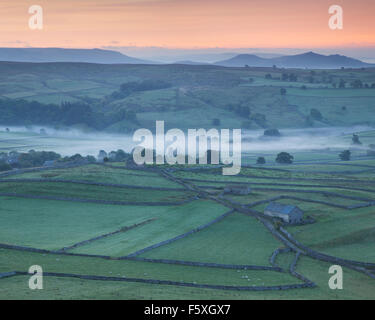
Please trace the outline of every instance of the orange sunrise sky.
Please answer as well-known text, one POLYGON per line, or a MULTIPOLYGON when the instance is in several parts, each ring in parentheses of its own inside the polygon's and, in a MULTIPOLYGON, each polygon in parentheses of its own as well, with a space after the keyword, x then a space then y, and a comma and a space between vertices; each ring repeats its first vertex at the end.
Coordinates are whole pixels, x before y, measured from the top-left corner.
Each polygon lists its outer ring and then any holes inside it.
POLYGON ((253 47, 272 48, 301 47, 305 48, 347 46, 375 46, 375 0, 369 0, 284 0, 68 0, 0 0, 0 47, 60 47, 79 48, 135 46, 144 47, 153 46, 173 48, 211 48, 215 47, 228 48, 253 47), (344 29, 333 31, 328 28, 328 7, 333 4, 342 5, 344 12, 344 29), (44 11, 44 30, 30 30, 28 26, 29 15, 28 10, 30 5, 41 5, 44 11))

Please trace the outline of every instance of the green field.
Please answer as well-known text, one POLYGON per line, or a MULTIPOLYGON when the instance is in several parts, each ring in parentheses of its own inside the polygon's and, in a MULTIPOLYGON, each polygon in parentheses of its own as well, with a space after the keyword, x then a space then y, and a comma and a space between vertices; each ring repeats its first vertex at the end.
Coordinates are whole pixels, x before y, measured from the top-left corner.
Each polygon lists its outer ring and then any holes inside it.
POLYGON ((161 202, 170 203, 185 201, 191 198, 192 194, 179 192, 180 191, 170 191, 148 190, 140 192, 139 190, 131 188, 119 188, 104 186, 96 186, 64 182, 19 182, 16 181, 12 182, 0 183, 0 193, 19 195, 23 195, 40 196, 62 198, 90 200, 105 200, 112 201, 135 202, 145 202, 153 203, 161 202))
POLYGON ((142 255, 143 257, 152 258, 160 258, 178 260, 183 260, 226 264, 253 265, 269 265, 268 260, 272 253, 280 244, 271 236, 267 232, 262 224, 256 220, 239 214, 235 214, 226 218, 212 227, 197 234, 175 242, 142 255), (233 244, 237 250, 233 250, 233 244))
POLYGON ((15 176, 16 179, 47 179, 70 180, 79 180, 103 183, 116 184, 121 184, 135 186, 146 186, 170 188, 182 188, 176 183, 170 182, 162 178, 155 173, 139 171, 122 170, 95 165, 68 169, 49 170, 41 172, 26 173, 15 176))
MULTIPOLYGON (((0 99, 9 99, 10 104, 16 99, 59 105, 65 102, 88 103, 94 112, 105 113, 110 120, 99 127, 114 132, 128 132, 136 128, 153 128, 155 120, 166 120, 168 128, 211 128, 212 126, 224 128, 264 129, 268 127, 289 128, 366 125, 374 125, 373 114, 375 91, 371 86, 375 81, 375 69, 371 68, 362 70, 316 70, 312 83, 310 71, 294 69, 292 72, 297 76, 298 81, 286 81, 280 80, 286 70, 269 68, 227 68, 215 66, 165 65, 127 65, 63 64, 14 64, 0 63, 0 99), (107 99, 125 83, 148 80, 169 82, 170 87, 162 89, 133 92, 125 97, 107 99), (132 111, 136 113, 136 119, 121 119, 113 114, 122 111, 132 111), (322 119, 308 119, 312 109, 318 109, 322 115, 322 119), (356 79, 371 88, 354 88, 351 84, 356 79), (333 88, 333 84, 337 84, 342 80, 346 81, 346 88, 333 88), (288 91, 284 96, 279 93, 282 87, 288 91), (266 74, 271 74, 273 79, 266 79, 266 74), (240 112, 246 107, 249 112, 240 112)), ((0 125, 20 125, 17 119, 12 124, 0 115, 0 125)), ((90 122, 82 123, 76 121, 75 126, 93 129, 90 122)), ((45 125, 49 124, 30 120, 29 125, 45 125)), ((66 128, 66 123, 56 120, 54 124, 66 128)))
POLYGON ((76 253, 95 254, 117 256, 126 256, 144 248, 175 237, 192 230, 207 223, 225 213, 227 209, 219 205, 208 202, 196 202, 180 207, 173 207, 165 211, 165 214, 155 215, 153 207, 146 210, 152 217, 157 218, 153 222, 126 232, 104 239, 96 241, 88 245, 73 250, 71 251, 76 253))
POLYGON ((122 149, 129 153, 134 145, 130 133, 139 127, 154 130, 156 120, 164 120, 166 129, 177 128, 184 130, 196 128, 243 129, 242 169, 238 176, 223 176, 221 169, 199 166, 157 166, 134 168, 126 163, 90 164, 80 163, 70 168, 34 168, 30 172, 14 171, 0 176, 0 299, 321 299, 375 299, 375 160, 369 145, 375 144, 375 88, 353 88, 350 83, 358 79, 368 86, 375 82, 375 69, 354 70, 293 70, 298 81, 282 81, 283 68, 226 68, 215 66, 160 65, 129 65, 53 64, 0 64, 0 99, 6 111, 0 113, 0 152, 55 151, 66 157, 76 154, 97 156, 100 150, 110 151, 122 149), (44 278, 45 289, 37 292, 27 289, 28 276, 21 275, 1 279, 1 273, 15 271, 26 272, 31 265, 41 265, 45 272, 177 282, 172 285, 49 277, 44 278), (273 197, 282 204, 298 206, 303 212, 304 225, 282 225, 280 220, 270 218, 263 213, 273 197), (339 291, 328 289, 329 267, 340 262, 314 256, 304 246, 323 254, 354 261, 344 267, 344 289, 339 291), (296 252, 280 253, 273 262, 283 270, 276 269, 270 259, 275 250, 286 247, 302 253, 295 270, 314 283, 316 287, 268 291, 264 287, 304 284, 289 271, 296 252), (84 115, 72 112, 69 118, 58 112, 49 123, 38 117, 63 108, 65 102, 88 106, 84 115), (166 87, 121 92, 120 85, 136 81, 141 84, 148 81, 169 83, 166 87), (223 189, 230 184, 250 186, 251 192, 246 195, 226 194, 223 189), (198 288, 201 284, 249 287, 244 291, 198 288), (41 107, 31 101, 37 101, 52 109, 22 114, 22 105, 41 107), (276 163, 276 155, 284 150, 294 156, 293 164, 276 163), (264 129, 280 128, 281 138, 264 138, 264 129), (351 151, 351 161, 340 161, 339 154, 346 149, 351 151), (362 144, 352 145, 353 133, 357 133, 362 144), (347 83, 346 88, 333 88, 342 79, 347 83), (265 165, 255 164, 260 156, 266 159, 265 165), (281 241, 285 229, 291 236, 281 241), (373 264, 356 268, 362 262, 373 264), (21 107, 18 115, 11 113, 21 107), (188 283, 193 287, 178 286, 188 283))
MULTIPOLYGON (((274 300, 287 299, 298 300, 302 298, 309 299, 374 299, 374 284, 363 274, 344 268, 345 280, 345 290, 335 291, 329 289, 327 284, 329 264, 303 257, 298 266, 299 273, 303 270, 304 274, 317 283, 318 287, 314 289, 299 290, 264 292, 249 292, 217 291, 209 289, 184 288, 182 287, 106 281, 93 281, 65 278, 44 278, 44 290, 30 290, 27 285, 29 277, 25 276, 1 279, 0 296, 7 299, 112 299, 152 299, 156 297, 160 299, 220 299, 224 300, 237 299, 270 299, 274 300)), ((285 273, 244 271, 239 272, 230 270, 177 266, 132 262, 110 262, 92 258, 85 259, 73 257, 44 256, 39 254, 20 253, 16 251, 0 250, 7 262, 4 266, 5 259, 0 261, 0 270, 18 269, 25 270, 30 266, 37 263, 46 267, 49 272, 66 272, 115 276, 142 277, 165 279, 175 279, 179 281, 190 281, 200 283, 220 283, 245 285, 269 283, 270 274, 279 283, 296 282, 285 273), (249 278, 243 278, 246 274, 249 278)))
MULTIPOLYGON (((203 224, 225 212, 225 208, 208 202, 196 202, 177 207, 117 206, 94 204, 84 203, 86 204, 43 200, 20 199, 3 196, 1 206, 1 231, 0 242, 25 246, 54 250, 69 246, 82 241, 151 219, 156 219, 148 224, 122 234, 118 241, 113 240, 109 245, 112 251, 133 250, 135 246, 157 243, 159 238, 164 240, 188 231, 203 224), (181 227, 175 230, 170 227, 178 221, 181 227), (128 241, 122 235, 129 236, 135 244, 128 241), (163 228, 171 228, 168 234, 163 228), (144 234, 138 230, 144 230, 144 234), (138 238, 133 236, 138 234, 138 238)), ((111 255, 111 252, 104 252, 100 249, 102 242, 98 241, 92 244, 78 249, 92 253, 106 255, 111 255)))
MULTIPOLYGON (((88 165, 67 169, 54 169, 17 174, 7 177, 11 182, 0 182, 0 193, 16 193, 20 197, 0 196, 0 244, 13 245, 54 251, 65 248, 71 255, 31 252, 0 248, 0 272, 25 271, 32 265, 41 265, 45 272, 68 273, 109 277, 167 280, 179 283, 238 286, 277 286, 303 283, 287 271, 294 258, 294 253, 280 254, 274 262, 287 272, 268 270, 242 270, 160 263, 141 261, 117 260, 119 258, 186 233, 211 222, 230 210, 231 206, 204 199, 204 193, 197 200, 176 206, 116 205, 25 198, 30 195, 99 200, 154 202, 184 200, 196 193, 191 191, 163 191, 131 188, 131 186, 143 187, 182 188, 179 184, 170 181, 155 171, 132 170, 121 163, 114 163, 110 166, 88 165), (71 183, 69 180, 130 185, 126 188, 71 183), (60 181, 32 182, 26 179, 51 179, 60 181), (111 256, 111 259, 95 258, 83 255, 111 256)), ((315 163, 284 166, 281 171, 268 168, 242 168, 241 175, 234 177, 223 177, 220 170, 178 171, 171 173, 178 179, 185 179, 192 186, 204 192, 212 186, 220 189, 211 189, 211 196, 216 197, 224 186, 233 182, 243 182, 255 189, 248 195, 224 195, 225 199, 247 204, 280 196, 297 197, 301 200, 285 198, 278 202, 299 206, 306 217, 313 217, 316 223, 299 226, 285 226, 295 239, 314 250, 340 258, 375 263, 374 246, 374 207, 342 209, 333 205, 351 206, 366 202, 343 197, 347 196, 375 199, 375 186, 369 178, 355 172, 362 166, 374 166, 374 160, 354 160, 330 165, 315 163), (341 172, 355 170, 349 176, 341 172), (315 203, 310 201, 322 201, 328 204, 315 203), (321 173, 327 169, 334 173, 321 173)), ((0 297, 22 299, 184 299, 374 299, 375 283, 368 275, 344 267, 344 290, 338 292, 328 289, 329 270, 330 263, 302 256, 297 265, 297 271, 315 283, 318 287, 276 291, 227 291, 141 283, 105 281, 52 277, 45 278, 45 290, 33 293, 27 287, 27 277, 22 276, 0 279, 0 297)), ((285 246, 254 216, 235 212, 201 230, 138 255, 139 259, 160 259, 231 265, 271 266, 269 259, 274 251, 285 246)), ((262 213, 267 203, 253 206, 252 210, 262 213)))

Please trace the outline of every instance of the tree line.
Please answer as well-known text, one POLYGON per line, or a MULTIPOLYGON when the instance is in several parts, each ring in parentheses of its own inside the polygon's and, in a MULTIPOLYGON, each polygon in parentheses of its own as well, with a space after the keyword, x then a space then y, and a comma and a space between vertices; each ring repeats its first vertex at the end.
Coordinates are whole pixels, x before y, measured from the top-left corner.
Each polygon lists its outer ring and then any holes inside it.
POLYGON ((103 150, 100 151, 97 157, 91 155, 83 156, 81 154, 77 154, 70 156, 62 156, 56 152, 46 151, 39 151, 31 150, 27 152, 22 152, 12 151, 8 153, 4 152, 0 153, 0 171, 9 171, 15 169, 32 168, 37 167, 50 166, 52 167, 59 164, 70 163, 78 163, 87 164, 99 162, 120 162, 132 160, 132 155, 120 149, 118 150, 107 153, 103 150))

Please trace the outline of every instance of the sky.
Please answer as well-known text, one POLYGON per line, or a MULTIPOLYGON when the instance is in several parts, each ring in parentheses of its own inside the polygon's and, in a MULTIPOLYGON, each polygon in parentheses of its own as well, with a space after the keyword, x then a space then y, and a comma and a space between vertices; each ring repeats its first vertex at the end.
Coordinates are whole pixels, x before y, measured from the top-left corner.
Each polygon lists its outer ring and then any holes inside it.
POLYGON ((375 21, 373 17, 375 10, 375 0, 290 0, 286 1, 278 0, 0 0, 0 47, 58 47, 81 48, 100 48, 153 47, 183 49, 222 48, 226 49, 240 48, 375 48, 375 21), (329 15, 328 8, 333 4, 342 6, 344 14, 344 30, 331 30, 328 26, 329 15), (36 4, 43 8, 43 30, 30 30, 28 23, 30 16, 28 12, 29 7, 36 4))

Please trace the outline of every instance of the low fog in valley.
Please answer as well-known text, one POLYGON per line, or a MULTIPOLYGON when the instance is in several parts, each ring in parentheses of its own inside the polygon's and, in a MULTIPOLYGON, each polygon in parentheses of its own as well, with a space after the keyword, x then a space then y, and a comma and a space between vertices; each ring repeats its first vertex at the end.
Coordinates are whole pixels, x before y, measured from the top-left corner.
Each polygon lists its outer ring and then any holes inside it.
MULTIPOLYGON (((91 155, 96 156, 100 150, 110 151, 121 149, 129 153, 137 143, 133 142, 133 135, 122 135, 99 132, 95 133, 85 133, 75 129, 69 130, 57 130, 46 127, 36 127, 29 128, 0 126, 0 145, 3 149, 9 147, 9 149, 17 151, 28 151, 31 149, 38 151, 53 151, 59 153, 63 156, 70 156, 78 153, 84 156, 91 155), (5 132, 7 127, 10 132, 5 132)), ((355 127, 340 127, 320 128, 298 129, 288 129, 280 130, 281 137, 265 137, 262 130, 242 130, 242 153, 253 153, 287 151, 290 152, 297 151, 332 149, 343 149, 348 148, 351 144, 350 134, 372 130, 372 127, 362 126, 355 127)))

